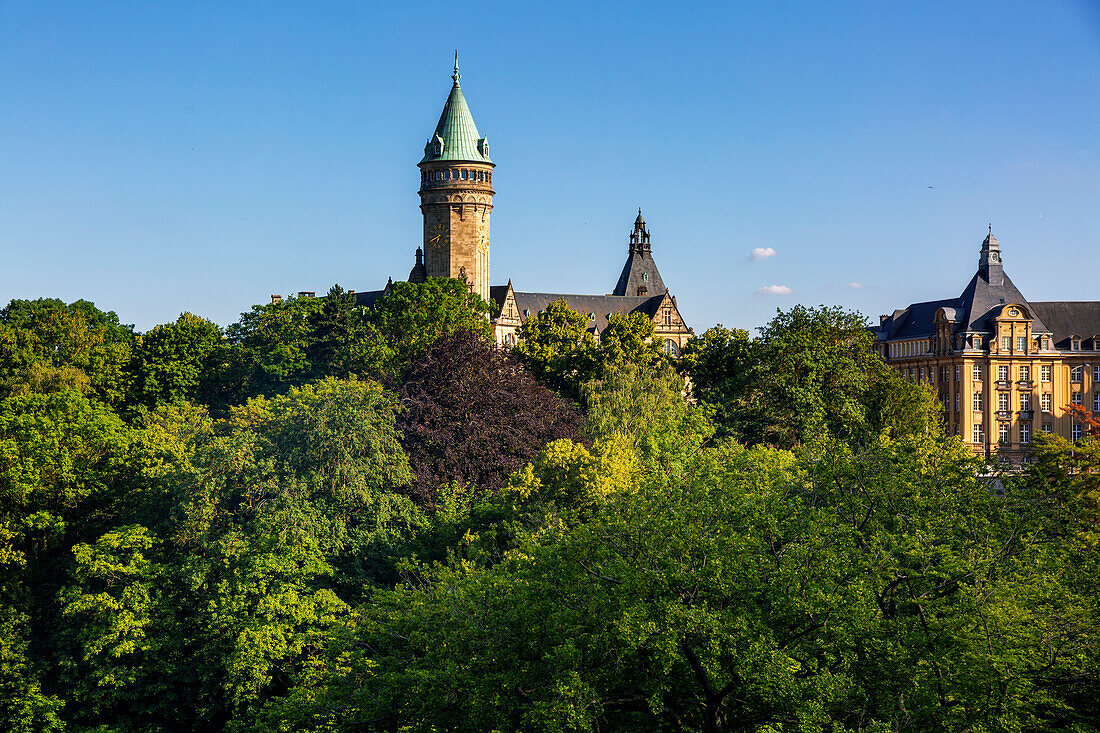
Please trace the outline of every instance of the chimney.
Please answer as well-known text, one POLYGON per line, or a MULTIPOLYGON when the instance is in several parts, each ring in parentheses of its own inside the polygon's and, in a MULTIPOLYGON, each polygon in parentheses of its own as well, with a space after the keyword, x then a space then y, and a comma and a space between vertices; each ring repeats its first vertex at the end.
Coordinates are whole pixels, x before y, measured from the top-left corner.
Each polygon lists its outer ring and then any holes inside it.
POLYGON ((315 298, 315 291, 299 291, 298 294, 299 297, 310 298, 315 298))
POLYGON ((271 294, 271 303, 277 305, 281 303, 283 296, 279 294, 271 294))

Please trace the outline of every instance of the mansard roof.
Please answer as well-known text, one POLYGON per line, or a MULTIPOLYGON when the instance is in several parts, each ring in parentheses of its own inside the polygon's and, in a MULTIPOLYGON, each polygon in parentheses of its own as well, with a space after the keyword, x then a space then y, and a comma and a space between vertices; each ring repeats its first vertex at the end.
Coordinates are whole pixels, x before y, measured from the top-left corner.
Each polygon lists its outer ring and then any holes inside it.
POLYGON ((1052 339, 1056 348, 1069 348, 1069 338, 1075 335, 1087 340, 1100 334, 1100 301, 1059 302, 1030 302, 1031 309, 1049 328, 1052 333, 1052 339))
POLYGON ((457 59, 456 55, 453 79, 453 85, 432 137, 426 143, 425 154, 420 163, 440 161, 460 161, 493 164, 488 154, 488 146, 487 139, 480 136, 460 86, 457 59))
POLYGON ((958 297, 910 304, 907 308, 895 312, 879 328, 879 338, 890 340, 929 337, 935 334, 935 316, 940 308, 946 308, 956 324, 954 330, 985 332, 990 330, 989 321, 996 316, 1003 304, 1014 303, 1024 306, 1032 312, 1032 333, 1049 333, 1044 314, 1030 304, 1004 271, 1000 261, 998 244, 991 232, 983 242, 978 270, 958 297), (996 252, 997 258, 991 260, 990 252, 996 252))

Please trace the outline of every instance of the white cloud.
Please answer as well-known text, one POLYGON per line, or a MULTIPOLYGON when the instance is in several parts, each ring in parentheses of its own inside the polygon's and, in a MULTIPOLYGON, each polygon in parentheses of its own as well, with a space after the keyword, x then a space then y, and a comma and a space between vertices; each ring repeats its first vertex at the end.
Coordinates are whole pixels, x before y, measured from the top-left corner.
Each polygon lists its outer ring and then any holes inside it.
POLYGON ((754 261, 770 258, 776 256, 777 253, 775 249, 769 246, 770 247, 758 247, 751 250, 750 259, 754 261))
POLYGON ((772 295, 789 295, 794 293, 789 287, 781 285, 773 285, 766 286, 761 288, 756 291, 757 294, 772 295))
POLYGON ((848 288, 856 289, 860 289, 864 287, 865 286, 861 284, 856 282, 849 282, 847 285, 848 288))

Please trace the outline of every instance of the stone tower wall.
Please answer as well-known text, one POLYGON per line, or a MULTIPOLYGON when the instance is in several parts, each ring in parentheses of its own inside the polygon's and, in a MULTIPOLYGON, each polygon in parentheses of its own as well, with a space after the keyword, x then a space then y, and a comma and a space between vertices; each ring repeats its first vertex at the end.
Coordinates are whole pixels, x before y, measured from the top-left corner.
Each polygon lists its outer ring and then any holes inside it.
POLYGON ((492 187, 492 165, 448 161, 422 163, 420 194, 424 225, 424 251, 428 277, 465 277, 475 291, 486 301, 489 297, 490 261, 490 221, 494 191, 492 187))

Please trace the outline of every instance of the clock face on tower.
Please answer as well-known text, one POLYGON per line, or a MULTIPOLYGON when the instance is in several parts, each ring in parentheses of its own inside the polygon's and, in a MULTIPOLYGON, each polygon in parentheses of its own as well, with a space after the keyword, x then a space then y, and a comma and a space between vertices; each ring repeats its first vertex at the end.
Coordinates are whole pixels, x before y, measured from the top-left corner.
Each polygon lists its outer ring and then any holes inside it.
POLYGON ((428 235, 428 244, 433 250, 438 251, 442 249, 447 243, 447 235, 443 224, 436 224, 429 228, 428 235))

